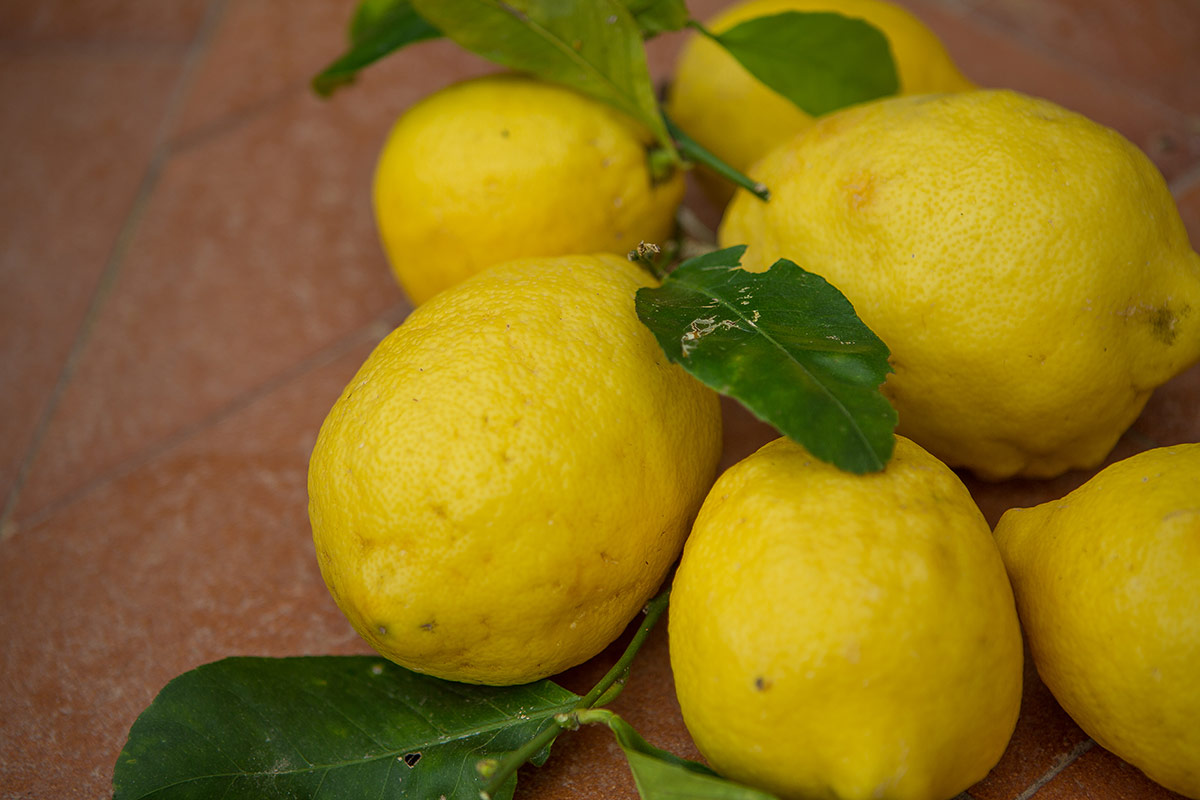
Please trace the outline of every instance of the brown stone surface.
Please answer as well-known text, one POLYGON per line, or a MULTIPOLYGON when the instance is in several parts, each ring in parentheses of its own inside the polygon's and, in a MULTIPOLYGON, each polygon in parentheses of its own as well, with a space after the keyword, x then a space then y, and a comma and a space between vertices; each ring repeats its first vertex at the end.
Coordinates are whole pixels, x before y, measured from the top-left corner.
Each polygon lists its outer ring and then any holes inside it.
POLYGON ((1007 33, 1079 64, 1084 69, 1190 114, 1200 114, 1200 93, 1189 76, 1200 72, 1200 16, 1192 0, 1141 0, 1137 3, 1098 4, 1084 0, 966 0, 973 13, 996 24, 1007 33))
POLYGON ((1037 795, 1038 800, 1158 800, 1182 800, 1182 796, 1166 789, 1150 780, 1138 769, 1097 745, 1086 752, 1044 786, 1037 795))
POLYGON ((405 301, 391 277, 375 234, 369 199, 375 133, 385 121, 376 115, 335 114, 305 92, 298 92, 268 111, 172 155, 163 168, 82 351, 78 367, 48 428, 17 505, 16 518, 26 518, 106 472, 200 423, 246 393, 276 380, 362 324, 388 311, 396 320, 405 301))
POLYGON ((147 2, 143 0, 6 0, 0 7, 0 40, 35 42, 44 45, 117 44, 122 45, 175 47, 188 44, 202 27, 206 11, 213 4, 207 0, 171 0, 167 2, 147 2))
MULTIPOLYGON (((132 721, 169 679, 197 665, 233 655, 368 653, 334 606, 315 566, 306 514, 305 465, 321 419, 367 352, 410 308, 390 277, 375 234, 368 193, 376 153, 395 117, 430 90, 495 68, 445 42, 424 43, 367 70, 355 86, 324 102, 311 96, 306 83, 341 48, 353 0, 14 0, 0 5, 0 279, 0 522, 0 799, 110 798, 112 768, 132 721)), ((1148 153, 1169 179, 1194 244, 1200 243, 1200 97, 1195 86, 1200 46, 1194 0, 903 0, 939 33, 966 73, 982 84, 1041 94, 1115 127, 1148 153)), ((1022 714, 1007 751, 988 777, 968 791, 975 800, 1162 800, 1173 796, 1094 743, 1062 712, 1027 661, 1022 714)), ((545 767, 522 769, 519 799, 636 798, 634 783, 610 735, 593 726, 561 737, 545 767)), ((684 757, 699 758, 674 700, 664 624, 653 633, 613 708, 653 743, 684 757)), ((1157 445, 1200 440, 1200 365, 1160 387, 1108 461, 1157 445)), ((1060 498, 1092 473, 1075 472, 1050 481, 965 482, 992 524, 1007 508, 1060 498)), ((775 431, 727 400, 724 467, 776 436, 775 431)), ((597 658, 558 677, 571 690, 585 692, 616 660, 629 632, 597 658)), ((666 80, 684 33, 652 42, 648 60, 657 81, 666 80)), ((719 214, 693 190, 688 199, 702 222, 714 227, 719 214)), ((693 14, 706 18, 726 2, 693 0, 693 14)))
POLYGON ((172 92, 181 74, 177 60, 157 54, 45 52, 24 49, 13 52, 0 48, 0 176, 0 370, 0 509, 6 504, 71 350, 88 333, 83 323, 129 218, 137 213, 136 200, 149 171, 172 92))

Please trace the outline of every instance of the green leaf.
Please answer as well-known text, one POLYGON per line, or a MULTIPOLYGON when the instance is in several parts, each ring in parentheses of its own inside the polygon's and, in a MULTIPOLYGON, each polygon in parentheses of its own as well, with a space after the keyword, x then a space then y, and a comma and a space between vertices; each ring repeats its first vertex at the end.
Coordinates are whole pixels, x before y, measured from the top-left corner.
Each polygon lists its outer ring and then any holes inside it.
POLYGON ((777 800, 775 796, 725 779, 706 766, 680 757, 651 745, 626 722, 611 712, 602 709, 590 712, 580 712, 580 722, 598 722, 607 725, 613 732, 628 761, 639 795, 644 800, 777 800))
POLYGON ((899 91, 899 82, 889 43, 882 32, 865 21, 831 12, 807 12, 790 11, 745 21, 719 34, 706 33, 729 51, 754 76, 814 117, 840 108, 894 94, 899 91))
POLYGON ((676 152, 660 115, 646 61, 640 30, 626 6, 617 0, 411 0, 418 12, 461 46, 499 64, 534 75, 543 80, 563 84, 617 108, 645 125, 667 151, 676 152))
POLYGON ((409 0, 363 0, 355 11, 349 30, 350 46, 346 52, 314 77, 311 85, 319 95, 328 96, 336 89, 351 82, 361 69, 407 45, 442 36, 441 32, 415 12, 409 0))
MULTIPOLYGON (((482 783, 475 766, 482 757, 497 757, 524 744, 561 713, 572 710, 581 698, 547 680, 519 687, 484 687, 443 681, 409 672, 379 657, 230 658, 200 667, 173 679, 136 720, 114 770, 114 800, 255 799, 320 797, 326 800, 392 797, 409 797, 477 800, 482 783)), ((512 797, 515 775, 497 797, 512 797)), ((548 745, 534 761, 541 764, 548 755, 548 745)))
POLYGON ((376 30, 387 25, 390 18, 394 17, 398 13, 405 14, 411 11, 411 6, 408 0, 362 0, 354 11, 348 31, 348 37, 350 44, 355 44, 372 35, 376 30))
POLYGON ((664 32, 682 30, 691 19, 684 0, 623 0, 626 6, 635 19, 644 36, 648 38, 664 32))
POLYGON ((714 252, 683 263, 659 287, 639 289, 636 299, 636 311, 671 359, 714 390, 735 398, 755 414, 807 448, 815 456, 854 473, 882 470, 891 456, 897 414, 879 389, 890 369, 888 348, 859 320, 847 299, 825 280, 782 258, 765 273, 749 273, 738 268, 745 245, 714 252))

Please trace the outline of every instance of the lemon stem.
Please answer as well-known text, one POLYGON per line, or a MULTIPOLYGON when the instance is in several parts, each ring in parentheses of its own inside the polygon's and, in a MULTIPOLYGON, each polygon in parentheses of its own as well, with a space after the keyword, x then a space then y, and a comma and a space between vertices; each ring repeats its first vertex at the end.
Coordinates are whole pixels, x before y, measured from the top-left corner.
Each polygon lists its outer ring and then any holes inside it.
POLYGON ((610 702, 619 695, 634 659, 656 623, 668 606, 670 592, 667 587, 647 604, 644 610, 644 619, 620 658, 598 683, 576 704, 571 712, 559 714, 536 736, 520 748, 507 754, 497 763, 487 765, 486 772, 490 780, 480 794, 481 800, 490 800, 518 768, 552 742, 563 729, 579 727, 580 721, 580 712, 589 710, 602 702, 610 702))
POLYGON ((749 191, 764 202, 769 200, 769 189, 763 184, 753 180, 723 161, 690 137, 670 120, 664 112, 663 118, 669 132, 675 141, 679 150, 689 162, 702 164, 724 178, 749 191))
POLYGON ((656 146, 647 150, 647 163, 652 185, 657 186, 667 182, 683 164, 679 153, 672 147, 656 146))

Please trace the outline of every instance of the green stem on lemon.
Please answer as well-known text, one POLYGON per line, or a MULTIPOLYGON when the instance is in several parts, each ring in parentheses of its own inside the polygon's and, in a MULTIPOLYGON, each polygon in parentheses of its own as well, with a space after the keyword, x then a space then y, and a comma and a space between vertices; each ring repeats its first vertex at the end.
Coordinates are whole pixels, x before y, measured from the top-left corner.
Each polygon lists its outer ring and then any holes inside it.
POLYGON ((663 118, 668 130, 675 140, 679 150, 689 162, 702 164, 724 178, 749 191, 763 201, 769 201, 769 189, 763 184, 748 177, 716 156, 690 137, 663 113, 663 118))
POLYGON ((674 175, 675 171, 683 167, 683 160, 680 156, 680 152, 671 147, 658 145, 646 150, 648 172, 649 171, 652 185, 656 186, 666 182, 674 175))
POLYGON ((601 701, 610 702, 619 694, 635 657, 656 623, 668 606, 670 589, 666 588, 651 600, 644 609, 645 617, 620 658, 598 683, 575 706, 571 712, 559 714, 536 736, 520 748, 507 754, 499 760, 483 760, 477 767, 480 773, 490 780, 480 793, 481 800, 490 800, 519 767, 552 742, 563 729, 579 727, 579 712, 590 710, 601 701))

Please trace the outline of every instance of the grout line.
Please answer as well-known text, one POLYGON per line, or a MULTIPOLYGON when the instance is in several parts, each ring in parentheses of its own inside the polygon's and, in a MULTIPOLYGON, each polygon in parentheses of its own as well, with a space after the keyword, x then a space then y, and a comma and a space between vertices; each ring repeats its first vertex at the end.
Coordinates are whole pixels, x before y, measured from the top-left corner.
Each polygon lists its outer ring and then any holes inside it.
POLYGON ((1058 761, 1044 774, 1035 781, 1013 800, 1029 800, 1042 788, 1057 776, 1068 766, 1093 747, 1096 743, 1089 737, 1078 744, 1058 761))
POLYGON ((135 234, 138 229, 171 153, 168 135, 183 106, 218 22, 223 15, 227 0, 212 0, 196 35, 183 58, 181 73, 168 101, 158 128, 151 157, 139 184, 128 214, 120 228, 101 275, 55 384, 35 425, 33 437, 19 467, 12 486, 0 509, 0 543, 15 534, 16 527, 13 518, 18 499, 69 384, 74 376, 101 313, 113 291, 135 234))
POLYGON ((202 145, 208 141, 235 131, 269 112, 297 94, 298 85, 289 85, 257 101, 245 109, 235 110, 191 130, 186 130, 176 133, 171 142, 171 151, 177 154, 202 145))
POLYGON ((411 311, 408 301, 401 301, 383 311, 367 323, 309 356, 296 362, 259 385, 243 392, 205 417, 178 430, 92 478, 66 495, 55 499, 18 523, 8 522, 0 537, 0 541, 14 535, 22 528, 32 528, 98 487, 137 470, 196 435, 239 413, 269 395, 311 372, 328 365, 365 343, 377 343, 395 328, 411 311))
POLYGON ((1193 188, 1200 185, 1200 160, 1196 163, 1184 170, 1173 178, 1169 183, 1169 188, 1173 195, 1177 198, 1193 188))

